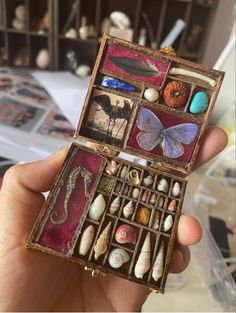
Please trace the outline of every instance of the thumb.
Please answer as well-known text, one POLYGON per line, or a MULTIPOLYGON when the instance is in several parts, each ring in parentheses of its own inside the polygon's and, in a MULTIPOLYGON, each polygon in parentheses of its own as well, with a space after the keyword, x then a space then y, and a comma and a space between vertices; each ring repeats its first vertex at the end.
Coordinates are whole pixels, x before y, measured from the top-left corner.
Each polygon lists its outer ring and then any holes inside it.
POLYGON ((6 232, 11 235, 11 238, 24 238, 24 241, 28 235, 44 202, 44 196, 40 193, 49 190, 54 180, 57 173, 60 168, 68 150, 69 149, 65 148, 60 150, 48 158, 44 160, 31 163, 13 166, 5 174, 2 187, 0 194, 0 227, 1 235, 6 232))

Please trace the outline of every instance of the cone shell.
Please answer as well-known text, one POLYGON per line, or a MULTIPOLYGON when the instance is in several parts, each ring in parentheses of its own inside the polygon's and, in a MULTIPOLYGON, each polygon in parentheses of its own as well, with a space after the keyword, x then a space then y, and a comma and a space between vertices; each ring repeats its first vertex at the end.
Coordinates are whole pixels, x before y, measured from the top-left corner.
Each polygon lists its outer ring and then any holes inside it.
POLYGON ((176 210, 177 205, 176 204, 176 200, 172 200, 169 204, 167 209, 172 212, 175 212, 176 210))
POLYGON ((121 202, 120 199, 120 197, 116 197, 110 205, 109 210, 111 214, 113 214, 117 211, 119 210, 121 202))
POLYGON ((134 212, 134 208, 133 203, 132 201, 129 201, 125 207, 123 209, 123 215, 127 218, 134 212))
POLYGON ((152 224, 152 228, 156 229, 156 231, 159 227, 160 218, 160 214, 158 210, 156 210, 154 216, 152 224))
POLYGON ((139 195, 139 191, 140 192, 138 188, 134 188, 132 191, 132 197, 135 199, 137 199, 139 195))
POLYGON ((109 253, 108 261, 109 265, 113 268, 118 268, 122 267, 123 264, 129 261, 130 258, 128 253, 124 250, 119 248, 112 250, 110 254, 109 253))
POLYGON ((157 254, 152 270, 152 277, 155 281, 159 281, 157 280, 162 277, 163 273, 164 265, 164 242, 163 240, 157 253, 157 254))
POLYGON ((136 264, 135 266, 134 273, 137 278, 141 278, 142 279, 144 274, 147 273, 150 268, 151 247, 151 244, 150 233, 148 232, 145 239, 140 253, 136 264))
POLYGON ((128 243, 135 244, 137 236, 135 231, 133 227, 127 224, 122 224, 122 225, 118 227, 115 233, 115 238, 118 243, 123 244, 128 243))
POLYGON ((110 175, 112 175, 112 176, 116 174, 118 170, 118 166, 119 167, 114 160, 111 160, 110 162, 109 160, 105 169, 105 172, 110 175))
POLYGON ((175 182, 172 189, 172 194, 174 197, 178 197, 180 193, 180 184, 177 182, 175 182))
POLYGON ((149 186, 153 183, 153 179, 152 175, 149 175, 143 179, 143 182, 144 186, 148 187, 149 186))
POLYGON ((163 230, 166 232, 170 230, 172 228, 173 224, 173 219, 172 215, 168 215, 165 219, 163 226, 163 230))
POLYGON ((94 248, 95 256, 94 254, 95 260, 97 260, 99 256, 103 255, 107 250, 108 249, 108 245, 110 234, 111 222, 109 222, 97 240, 96 244, 95 244, 94 248))
POLYGON ((135 222, 136 222, 143 225, 148 225, 149 220, 150 216, 150 210, 148 208, 144 207, 140 207, 137 211, 135 218, 135 222))
POLYGON ((158 191, 166 193, 167 192, 168 192, 169 185, 167 180, 164 178, 162 178, 159 182, 157 188, 158 191))
POLYGON ((156 201, 156 194, 153 193, 150 198, 149 203, 154 205, 156 201))
POLYGON ((132 170, 128 173, 128 177, 127 177, 129 182, 130 182, 136 185, 138 184, 140 180, 139 178, 139 174, 137 170, 134 169, 132 170))
POLYGON ((126 179, 128 174, 128 166, 124 165, 121 170, 120 174, 120 178, 126 179))
POLYGON ((102 194, 99 194, 95 199, 91 205, 89 211, 89 215, 90 219, 95 220, 93 221, 98 221, 100 217, 103 213, 105 209, 106 205, 105 200, 102 194))
POLYGON ((90 248, 94 238, 94 229, 93 225, 89 225, 84 231, 81 237, 81 239, 79 249, 79 254, 85 256, 88 252, 90 248))

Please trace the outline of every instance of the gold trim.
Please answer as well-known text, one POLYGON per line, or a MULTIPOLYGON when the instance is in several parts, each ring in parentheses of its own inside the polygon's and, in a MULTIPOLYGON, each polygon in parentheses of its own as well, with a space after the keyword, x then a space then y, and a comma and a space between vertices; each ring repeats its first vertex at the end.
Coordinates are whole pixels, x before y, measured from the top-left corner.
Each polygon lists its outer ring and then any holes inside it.
POLYGON ((85 271, 89 271, 91 272, 91 276, 94 277, 99 277, 106 276, 107 274, 97 269, 95 269, 85 266, 84 269, 85 271))
POLYGON ((165 46, 159 50, 161 53, 165 53, 169 55, 173 55, 176 56, 176 54, 174 48, 171 46, 165 46))

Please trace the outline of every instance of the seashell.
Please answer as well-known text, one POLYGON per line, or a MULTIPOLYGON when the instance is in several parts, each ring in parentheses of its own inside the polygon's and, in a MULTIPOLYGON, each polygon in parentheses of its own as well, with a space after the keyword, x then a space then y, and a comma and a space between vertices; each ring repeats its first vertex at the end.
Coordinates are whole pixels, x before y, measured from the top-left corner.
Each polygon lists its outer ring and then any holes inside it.
POLYGON ((37 58, 36 56, 36 61, 35 61, 38 68, 43 69, 44 69, 48 68, 50 60, 50 58, 49 51, 46 49, 41 49, 38 53, 37 58))
POLYGON ((163 226, 163 230, 166 232, 170 230, 172 228, 173 224, 173 219, 172 215, 168 215, 165 219, 163 226))
POLYGON ((94 233, 95 231, 93 225, 89 225, 84 231, 81 238, 79 249, 79 254, 85 256, 88 252, 90 248, 94 238, 94 233))
POLYGON ((127 178, 128 172, 128 166, 124 165, 120 173, 120 178, 125 179, 127 178))
POLYGON ((150 210, 148 208, 144 207, 140 207, 137 211, 135 218, 135 222, 136 222, 143 225, 147 225, 149 221, 150 215, 150 210))
POLYGON ((171 192, 174 197, 177 197, 180 193, 180 184, 177 182, 175 182, 172 189, 172 192, 171 192))
POLYGON ((15 9, 15 13, 14 11, 16 17, 21 23, 25 23, 26 22, 27 12, 26 6, 23 3, 22 5, 18 5, 15 9))
POLYGON ((78 36, 76 30, 74 28, 70 28, 65 34, 65 36, 66 38, 77 39, 78 36))
POLYGON ((146 202, 148 195, 148 190, 144 190, 143 194, 142 195, 141 200, 142 202, 146 202))
POLYGON ((77 76, 82 78, 85 77, 89 76, 90 70, 91 72, 91 68, 90 66, 85 64, 82 64, 78 66, 75 72, 75 73, 77 76))
POLYGON ((163 240, 157 253, 157 254, 152 270, 152 277, 155 281, 159 281, 157 280, 162 277, 163 273, 164 263, 164 242, 163 240))
POLYGON ((123 189, 122 193, 125 197, 128 193, 129 189, 129 185, 125 185, 124 189, 123 189))
POLYGON ((139 178, 139 174, 137 170, 134 169, 129 172, 127 177, 129 182, 130 182, 136 185, 138 184, 140 180, 139 178))
POLYGON ((132 191, 132 197, 135 199, 137 199, 139 195, 140 190, 138 188, 134 188, 132 191))
POLYGON ((23 23, 16 18, 14 18, 12 22, 12 27, 17 30, 24 30, 26 29, 26 25, 27 24, 23 23))
POLYGON ((160 218, 160 214, 159 211, 155 211, 155 212, 152 224, 152 228, 156 229, 156 231, 159 227, 160 218))
POLYGON ((149 203, 154 205, 156 201, 156 194, 153 193, 149 201, 149 203))
POLYGON ((134 272, 136 277, 142 279, 144 274, 149 271, 150 265, 151 248, 151 244, 150 233, 148 232, 145 239, 139 256, 137 262, 135 266, 134 272))
POLYGON ((115 188, 115 192, 119 193, 121 189, 122 185, 121 183, 118 183, 115 188))
POLYGON ((128 253, 125 250, 117 248, 113 250, 112 250, 110 254, 109 253, 108 261, 109 265, 113 268, 120 268, 124 263, 128 262, 130 258, 128 253))
POLYGON ((170 212, 175 212, 176 210, 176 200, 172 200, 169 204, 167 210, 172 211, 170 212))
POLYGON ((106 206, 105 200, 102 194, 99 194, 95 199, 91 205, 89 211, 89 216, 92 220, 97 221, 98 221, 100 217, 104 211, 106 206))
POLYGON ((116 174, 118 170, 118 166, 114 160, 110 160, 112 161, 108 161, 107 165, 105 169, 105 172, 110 175, 114 175, 116 174))
POLYGON ((164 198, 160 196, 158 199, 157 204, 158 207, 162 208, 164 203, 164 198))
POLYGON ((118 227, 115 233, 115 238, 118 243, 123 244, 128 243, 135 244, 137 236, 135 231, 133 227, 127 224, 122 224, 122 225, 118 227))
POLYGON ((116 197, 110 205, 109 210, 111 214, 114 214, 119 208, 121 203, 119 195, 118 197, 116 197))
POLYGON ((143 179, 143 182, 144 186, 148 187, 149 186, 153 183, 153 179, 152 175, 149 175, 143 179))
POLYGON ((147 88, 144 93, 144 98, 149 101, 152 102, 154 102, 158 100, 159 96, 159 92, 153 88, 147 88))
POLYGON ((133 203, 132 201, 129 201, 125 206, 123 209, 123 215, 127 218, 134 212, 134 208, 133 203))
POLYGON ((111 222, 109 222, 97 240, 96 244, 95 244, 94 248, 95 256, 94 254, 95 260, 97 260, 99 256, 103 255, 107 250, 108 249, 109 235, 111 226, 111 222))
POLYGON ((130 27, 131 22, 129 17, 124 13, 120 11, 113 11, 110 15, 109 17, 113 25, 119 28, 120 29, 126 29, 130 27))
POLYGON ((165 192, 165 194, 168 190, 169 186, 168 181, 164 178, 162 178, 159 182, 157 188, 157 190, 161 192, 165 192))

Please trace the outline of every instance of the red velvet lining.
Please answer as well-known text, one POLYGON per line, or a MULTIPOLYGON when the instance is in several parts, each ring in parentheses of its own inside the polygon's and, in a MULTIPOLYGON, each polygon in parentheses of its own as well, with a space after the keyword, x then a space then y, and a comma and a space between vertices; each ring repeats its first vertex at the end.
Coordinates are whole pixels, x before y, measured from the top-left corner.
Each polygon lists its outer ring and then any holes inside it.
MULTIPOLYGON (((168 113, 149 108, 146 109, 148 109, 154 113, 160 120, 165 127, 166 128, 176 125, 184 123, 193 123, 187 120, 168 113)), ((196 138, 191 144, 185 145, 183 143, 184 149, 184 154, 178 158, 174 159, 169 158, 172 160, 177 160, 182 162, 187 163, 191 160, 192 154, 195 147, 197 140, 197 136, 196 138)), ((136 123, 134 123, 134 125, 131 131, 127 146, 129 146, 138 150, 140 150, 144 151, 139 145, 137 142, 136 137, 137 135, 140 131, 136 123)), ((163 156, 163 152, 162 148, 158 145, 151 151, 148 152, 151 154, 157 155, 159 156, 163 156)), ((193 124, 197 124, 200 128, 200 125, 196 123, 193 124)))
MULTIPOLYGON (((80 228, 83 222, 85 210, 87 205, 88 199, 85 195, 84 188, 84 182, 82 177, 78 175, 76 182, 76 187, 72 193, 69 204, 69 211, 68 218, 66 222, 62 224, 53 224, 50 220, 50 216, 45 224, 43 231, 39 240, 39 243, 44 246, 51 248, 62 253, 68 253, 72 246, 72 240, 75 234, 77 228, 81 223, 80 228)), ((99 174, 99 169, 101 165, 104 158, 99 155, 94 154, 84 150, 79 149, 75 156, 69 171, 68 171, 66 176, 62 178, 64 182, 63 186, 60 191, 55 204, 52 210, 58 212, 58 219, 64 216, 64 202, 66 191, 67 180, 71 170, 79 166, 83 167, 87 169, 94 174, 93 175, 92 181, 89 186, 89 192, 95 187, 94 184, 96 176, 99 174)))
POLYGON ((105 57, 102 68, 106 70, 124 75, 128 78, 132 78, 132 79, 145 82, 153 85, 162 86, 166 77, 168 69, 169 63, 163 61, 158 59, 153 58, 123 49, 114 45, 109 45, 106 49, 105 57), (109 60, 110 56, 115 56, 131 58, 142 61, 146 62, 148 61, 156 66, 159 70, 161 72, 159 76, 147 77, 141 77, 136 75, 130 74, 118 67, 109 60))

